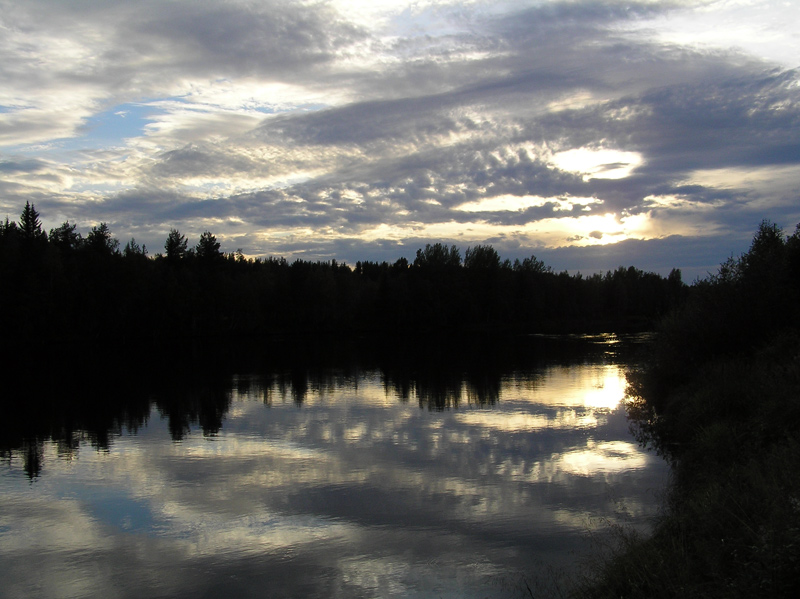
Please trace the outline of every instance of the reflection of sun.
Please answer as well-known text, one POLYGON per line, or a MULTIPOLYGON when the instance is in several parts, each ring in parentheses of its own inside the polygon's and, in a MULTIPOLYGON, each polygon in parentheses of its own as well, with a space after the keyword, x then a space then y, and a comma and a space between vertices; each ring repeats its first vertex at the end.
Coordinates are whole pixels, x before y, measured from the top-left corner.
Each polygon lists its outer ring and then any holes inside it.
POLYGON ((612 410, 618 406, 623 399, 625 394, 626 382, 625 377, 618 367, 609 367, 598 373, 599 379, 590 390, 587 391, 583 397, 584 405, 587 407, 612 410))

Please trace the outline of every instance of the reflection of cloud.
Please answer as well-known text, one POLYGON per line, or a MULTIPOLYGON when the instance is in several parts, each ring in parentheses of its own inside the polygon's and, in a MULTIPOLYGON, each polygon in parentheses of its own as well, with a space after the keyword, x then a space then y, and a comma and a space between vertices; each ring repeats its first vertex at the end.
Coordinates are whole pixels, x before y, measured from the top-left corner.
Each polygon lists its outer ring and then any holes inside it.
MULTIPOLYGON (((399 399, 374 371, 359 377, 320 377, 318 384, 310 381, 302 407, 292 402, 291 383, 244 377, 234 381, 230 409, 217 436, 205 437, 195 428, 178 443, 171 442, 167 423, 155 411, 140 434, 118 436, 108 452, 96 452, 85 446, 68 462, 57 457, 55 445, 45 445, 46 472, 41 485, 0 506, 0 554, 30 556, 49 546, 44 576, 54 588, 63 573, 55 562, 68 559, 75 546, 110 572, 77 592, 102 595, 119 576, 135 578, 145 591, 175 570, 187 573, 163 588, 200 587, 220 573, 258 562, 258 568, 292 568, 329 577, 342 588, 325 596, 342 597, 394 589, 401 594, 446 575, 448 584, 463 584, 464 559, 476 566, 471 577, 506 571, 505 557, 549 550, 531 547, 531 538, 585 530, 587 517, 614 513, 606 494, 611 487, 620 501, 646 513, 636 488, 628 486, 627 472, 653 463, 652 458, 627 440, 627 429, 613 429, 614 412, 608 410, 622 374, 617 366, 600 364, 548 368, 501 379, 497 402, 490 409, 470 407, 435 413, 399 399), (573 503, 578 496, 595 498, 586 504, 573 503), (30 538, 16 532, 30 526, 34 532, 30 538)), ((76 560, 65 573, 85 580, 85 563, 76 560)))
POLYGON ((578 429, 595 428, 599 424, 598 419, 594 413, 583 413, 570 409, 561 409, 552 414, 542 414, 516 413, 512 414, 492 412, 477 412, 460 413, 455 416, 458 421, 469 425, 489 428, 509 432, 538 431, 550 429, 578 429))
POLYGON ((641 450, 635 443, 620 441, 609 441, 611 442, 590 443, 586 449, 568 452, 562 455, 558 463, 560 468, 569 473, 584 476, 594 476, 598 473, 628 471, 645 467, 648 462, 647 457, 642 454, 641 450))
POLYGON ((587 389, 583 397, 584 405, 594 408, 613 409, 619 405, 625 396, 627 382, 623 372, 618 368, 611 367, 606 369, 605 373, 601 374, 602 378, 598 377, 590 389, 587 389))

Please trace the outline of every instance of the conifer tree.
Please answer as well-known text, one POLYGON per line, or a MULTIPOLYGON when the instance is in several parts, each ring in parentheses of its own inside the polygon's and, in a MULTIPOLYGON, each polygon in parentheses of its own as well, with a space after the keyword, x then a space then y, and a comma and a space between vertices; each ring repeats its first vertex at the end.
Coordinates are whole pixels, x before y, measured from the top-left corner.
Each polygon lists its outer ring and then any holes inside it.
POLYGON ((34 205, 30 204, 30 202, 26 202, 26 205, 22 212, 20 220, 19 228, 21 236, 24 242, 42 242, 47 240, 47 235, 42 229, 41 222, 39 218, 39 214, 35 209, 34 205))
POLYGON ((61 250, 67 252, 77 250, 82 246, 83 242, 81 234, 76 231, 77 226, 66 221, 57 228, 50 230, 49 239, 50 243, 61 250))
POLYGON ((222 257, 222 253, 220 251, 220 245, 215 236, 208 231, 204 231, 201 235, 198 243, 195 249, 198 259, 210 261, 222 257))
POLYGON ((173 228, 170 232, 165 243, 166 257, 170 260, 177 260, 182 258, 185 256, 187 249, 187 239, 178 230, 173 228))
POLYGON ((107 224, 104 222, 92 228, 87 237, 87 248, 101 254, 113 254, 118 252, 119 241, 111 236, 110 230, 107 224))

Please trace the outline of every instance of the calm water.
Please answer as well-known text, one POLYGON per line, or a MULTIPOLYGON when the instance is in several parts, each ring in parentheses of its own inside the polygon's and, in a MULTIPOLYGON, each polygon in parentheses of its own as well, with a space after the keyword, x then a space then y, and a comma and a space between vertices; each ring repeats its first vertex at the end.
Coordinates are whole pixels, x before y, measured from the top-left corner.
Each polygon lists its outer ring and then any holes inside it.
POLYGON ((429 365, 316 367, 309 369, 270 367, 195 382, 160 382, 157 389, 105 389, 103 405, 124 396, 125 411, 93 417, 79 414, 6 445, 0 467, 0 589, 1 597, 342 597, 527 597, 525 585, 547 585, 554 571, 580 568, 582 557, 596 550, 588 538, 614 521, 643 526, 656 511, 667 467, 632 439, 622 406, 627 340, 611 335, 570 340, 537 338, 534 350, 507 367, 465 368, 457 360, 429 365))

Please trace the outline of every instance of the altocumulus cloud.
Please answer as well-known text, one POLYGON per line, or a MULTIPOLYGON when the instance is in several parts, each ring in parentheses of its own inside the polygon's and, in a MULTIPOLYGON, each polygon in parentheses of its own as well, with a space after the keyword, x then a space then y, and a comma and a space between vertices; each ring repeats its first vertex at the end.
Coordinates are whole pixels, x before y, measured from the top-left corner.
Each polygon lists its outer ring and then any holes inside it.
POLYGON ((790 231, 800 219, 800 88, 797 69, 800 43, 791 25, 800 19, 800 8, 777 0, 526 1, 378 2, 336 0, 300 2, 91 1, 78 3, 35 0, 0 4, 0 209, 14 219, 26 201, 34 202, 49 228, 68 219, 85 229, 104 220, 123 242, 131 236, 158 252, 172 226, 193 238, 209 228, 229 251, 310 259, 393 260, 433 240, 467 246, 491 242, 504 257, 540 256, 555 267, 595 272, 626 264, 662 271, 677 267, 700 276, 746 246, 759 221, 767 217, 790 231))

